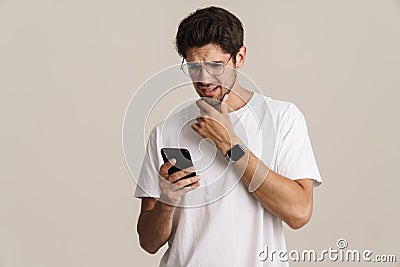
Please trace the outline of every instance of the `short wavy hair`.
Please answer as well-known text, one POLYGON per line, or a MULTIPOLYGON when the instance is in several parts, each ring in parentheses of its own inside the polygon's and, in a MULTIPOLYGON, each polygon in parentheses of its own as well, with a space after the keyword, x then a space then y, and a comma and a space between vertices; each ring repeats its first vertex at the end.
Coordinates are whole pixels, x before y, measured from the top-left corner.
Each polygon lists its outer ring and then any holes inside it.
POLYGON ((181 56, 186 59, 188 49, 199 47, 209 44, 216 44, 226 53, 233 55, 235 55, 243 45, 244 33, 243 27, 241 21, 234 15, 228 11, 220 7, 210 6, 210 7, 199 9, 185 17, 179 24, 175 42, 177 52, 181 56))

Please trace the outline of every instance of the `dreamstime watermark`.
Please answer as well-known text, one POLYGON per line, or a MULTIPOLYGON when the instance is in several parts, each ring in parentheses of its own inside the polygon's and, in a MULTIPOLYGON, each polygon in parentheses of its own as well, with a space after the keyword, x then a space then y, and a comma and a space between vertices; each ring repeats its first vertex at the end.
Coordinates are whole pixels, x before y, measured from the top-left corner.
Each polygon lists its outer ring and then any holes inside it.
POLYGON ((367 262, 392 263, 397 261, 396 255, 391 255, 375 254, 370 250, 347 249, 349 244, 345 238, 339 238, 336 243, 337 249, 331 247, 320 251, 312 250, 304 250, 300 251, 296 250, 274 250, 266 246, 262 250, 258 251, 257 256, 260 261, 267 261, 274 262, 278 261, 282 262, 286 262, 290 261, 295 262, 322 262, 326 261, 337 262, 367 262))

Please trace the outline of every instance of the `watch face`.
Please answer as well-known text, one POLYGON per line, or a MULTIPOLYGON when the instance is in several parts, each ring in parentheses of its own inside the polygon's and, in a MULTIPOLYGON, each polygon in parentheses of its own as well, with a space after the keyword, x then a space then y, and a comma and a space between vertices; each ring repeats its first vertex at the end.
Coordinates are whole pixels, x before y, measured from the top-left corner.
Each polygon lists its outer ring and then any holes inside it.
POLYGON ((230 152, 230 158, 232 161, 236 161, 240 159, 245 153, 245 152, 244 148, 240 145, 236 145, 234 146, 233 146, 230 152))

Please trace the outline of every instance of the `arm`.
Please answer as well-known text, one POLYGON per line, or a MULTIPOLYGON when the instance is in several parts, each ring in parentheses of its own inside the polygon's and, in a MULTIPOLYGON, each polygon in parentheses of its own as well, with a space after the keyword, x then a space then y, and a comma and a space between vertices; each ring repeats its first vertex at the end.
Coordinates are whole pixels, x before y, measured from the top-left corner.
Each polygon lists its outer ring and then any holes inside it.
POLYGON ((152 254, 156 253, 160 247, 162 247, 167 241, 170 236, 172 228, 172 220, 175 208, 164 203, 160 202, 153 198, 147 197, 149 198, 142 198, 141 206, 141 210, 137 226, 137 232, 138 230, 140 244, 143 249, 152 254))
MULTIPOLYGON (((307 179, 292 180, 278 174, 270 169, 249 150, 247 150, 246 154, 239 160, 231 165, 237 173, 242 174, 241 178, 248 189, 252 178, 256 181, 262 181, 256 190, 252 193, 262 206, 274 215, 278 217, 288 224, 292 229, 298 229, 305 225, 310 219, 312 214, 313 198, 313 179, 307 179)), ((230 147, 226 146, 220 150, 225 156, 230 147)))
POLYGON ((159 175, 164 179, 160 179, 161 199, 167 203, 162 202, 150 197, 146 198, 142 198, 141 209, 138 221, 137 228, 140 244, 143 249, 152 254, 156 253, 168 240, 171 234, 173 216, 177 205, 181 201, 181 197, 188 192, 200 186, 200 176, 197 175, 193 177, 179 180, 194 171, 193 167, 178 171, 168 176, 168 171, 176 162, 172 160, 163 164, 160 168, 159 175))
MULTIPOLYGON (((248 187, 253 178, 256 181, 262 181, 256 190, 252 193, 262 206, 274 215, 286 222, 291 228, 296 229, 300 228, 308 222, 312 214, 313 196, 313 180, 304 178, 294 181, 278 174, 270 169, 248 149, 245 155, 238 161, 231 165, 237 173, 241 175, 242 182, 248 187)), ((228 109, 226 104, 227 96, 225 96, 220 108, 220 112, 210 106, 205 102, 201 100, 196 103, 201 109, 202 117, 197 119, 197 123, 192 125, 193 129, 204 138, 208 138, 212 139, 224 157, 231 148, 242 141, 236 136, 228 114, 228 109)))

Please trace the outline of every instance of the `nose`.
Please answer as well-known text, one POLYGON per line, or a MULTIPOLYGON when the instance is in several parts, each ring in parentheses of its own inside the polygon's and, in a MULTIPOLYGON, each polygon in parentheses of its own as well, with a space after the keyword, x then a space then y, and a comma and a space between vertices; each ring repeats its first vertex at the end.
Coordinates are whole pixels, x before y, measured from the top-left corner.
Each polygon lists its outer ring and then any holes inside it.
POLYGON ((202 83, 203 85, 213 83, 215 82, 215 77, 214 77, 210 74, 209 74, 205 68, 206 67, 202 67, 198 76, 194 78, 197 80, 194 82, 202 83))

